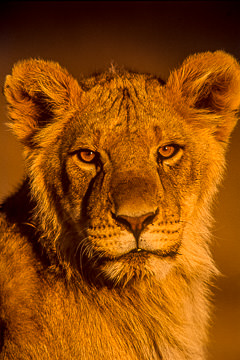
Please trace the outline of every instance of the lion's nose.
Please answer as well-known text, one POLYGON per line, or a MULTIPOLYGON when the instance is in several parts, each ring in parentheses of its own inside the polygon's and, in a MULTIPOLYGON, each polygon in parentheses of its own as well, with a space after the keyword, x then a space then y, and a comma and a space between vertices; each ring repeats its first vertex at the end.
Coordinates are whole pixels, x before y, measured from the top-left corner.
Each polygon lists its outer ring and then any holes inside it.
POLYGON ((132 216, 123 215, 119 215, 115 217, 115 220, 124 225, 133 233, 136 239, 138 239, 140 234, 145 227, 152 222, 154 218, 156 215, 157 211, 153 212, 150 212, 141 216, 131 217, 132 216))

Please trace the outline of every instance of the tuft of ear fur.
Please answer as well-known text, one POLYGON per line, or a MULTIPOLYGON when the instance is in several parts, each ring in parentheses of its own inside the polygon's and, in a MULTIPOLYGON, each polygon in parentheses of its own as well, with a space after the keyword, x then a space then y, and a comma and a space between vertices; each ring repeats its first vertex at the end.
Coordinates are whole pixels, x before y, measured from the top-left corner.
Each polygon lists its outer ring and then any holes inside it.
POLYGON ((75 103, 80 94, 80 89, 77 81, 72 78, 65 69, 64 69, 57 63, 49 61, 31 59, 18 62, 13 68, 12 75, 8 75, 5 82, 4 91, 8 105, 9 118, 12 120, 10 126, 21 141, 27 146, 32 136, 41 128, 49 123, 55 118, 62 114, 75 103))
POLYGON ((210 52, 196 54, 189 57, 184 61, 181 67, 170 74, 166 87, 171 94, 175 101, 182 102, 190 108, 195 109, 199 115, 215 115, 215 120, 219 119, 217 124, 215 133, 218 140, 226 142, 237 121, 236 113, 240 106, 240 67, 237 61, 230 55, 222 51, 216 51, 212 53, 210 52))

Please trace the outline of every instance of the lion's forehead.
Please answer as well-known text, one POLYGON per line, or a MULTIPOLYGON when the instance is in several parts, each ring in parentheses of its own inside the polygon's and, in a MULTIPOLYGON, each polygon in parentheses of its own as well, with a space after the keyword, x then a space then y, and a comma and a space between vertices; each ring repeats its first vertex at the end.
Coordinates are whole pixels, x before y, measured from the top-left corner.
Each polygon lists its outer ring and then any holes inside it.
POLYGON ((129 139, 129 142, 144 142, 154 144, 159 142, 164 136, 169 136, 169 139, 176 137, 178 133, 182 134, 182 125, 183 123, 172 107, 167 104, 162 87, 155 79, 147 79, 146 77, 138 75, 137 77, 118 77, 103 83, 98 83, 85 93, 83 101, 85 105, 78 113, 79 136, 83 138, 92 135, 92 139, 96 139, 96 134, 98 134, 98 140, 107 144, 108 142, 113 143, 129 139))
POLYGON ((139 123, 143 118, 156 116, 159 111, 164 111, 164 96, 161 97, 162 91, 161 85, 151 78, 151 80, 147 79, 142 75, 136 75, 131 77, 130 76, 118 76, 108 81, 98 83, 83 95, 83 100, 86 105, 85 109, 85 114, 88 121, 92 120, 96 123, 99 119, 100 123, 104 117, 106 123, 123 124, 124 126, 139 123), (155 92, 151 91, 154 86, 155 92), (95 115, 94 119, 91 118, 95 115), (156 96, 157 93, 160 96, 156 96))

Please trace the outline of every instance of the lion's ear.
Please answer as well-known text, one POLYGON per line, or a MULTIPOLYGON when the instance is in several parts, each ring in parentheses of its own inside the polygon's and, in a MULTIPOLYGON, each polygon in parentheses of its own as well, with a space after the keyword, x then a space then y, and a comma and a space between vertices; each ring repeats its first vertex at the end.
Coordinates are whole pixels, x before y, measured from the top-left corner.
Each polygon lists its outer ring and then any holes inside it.
POLYGON ((12 75, 7 75, 5 84, 4 91, 8 104, 8 110, 11 121, 10 125, 16 134, 23 143, 27 144, 29 139, 41 128, 60 116, 75 102, 79 95, 80 89, 76 81, 70 76, 66 70, 62 68, 56 63, 48 61, 30 59, 19 62, 15 65, 12 71, 12 75))
POLYGON ((237 121, 236 111, 240 108, 240 67, 236 60, 230 55, 222 51, 217 51, 212 53, 210 52, 202 53, 191 56, 185 60, 180 68, 171 73, 166 86, 177 98, 181 97, 181 101, 191 108, 197 110, 203 114, 215 114, 215 120, 219 119, 218 123, 215 123, 216 129, 215 133, 218 139, 226 142, 237 121))

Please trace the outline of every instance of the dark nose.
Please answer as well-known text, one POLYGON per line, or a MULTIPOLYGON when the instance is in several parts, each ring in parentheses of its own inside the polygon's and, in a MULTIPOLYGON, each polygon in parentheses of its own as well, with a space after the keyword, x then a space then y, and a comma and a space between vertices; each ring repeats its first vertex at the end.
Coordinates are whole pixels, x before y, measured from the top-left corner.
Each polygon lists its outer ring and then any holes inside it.
POLYGON ((133 233, 136 239, 138 239, 140 234, 145 227, 152 222, 155 216, 156 216, 157 210, 156 212, 152 212, 142 215, 143 216, 134 217, 123 215, 114 216, 115 220, 124 225, 133 233))

